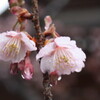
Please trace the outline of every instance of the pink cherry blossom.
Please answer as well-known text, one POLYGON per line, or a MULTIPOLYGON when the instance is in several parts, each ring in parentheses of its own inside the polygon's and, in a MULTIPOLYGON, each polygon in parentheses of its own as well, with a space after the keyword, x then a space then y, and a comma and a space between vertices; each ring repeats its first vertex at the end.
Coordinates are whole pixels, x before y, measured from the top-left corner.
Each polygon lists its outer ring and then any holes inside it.
POLYGON ((0 60, 7 61, 11 61, 13 63, 18 63, 23 60, 24 60, 25 56, 26 56, 26 52, 29 51, 33 51, 37 49, 35 46, 35 42, 34 42, 28 38, 26 34, 24 32, 20 32, 10 31, 9 32, 5 32, 0 34, 0 60))
POLYGON ((84 52, 83 52, 81 48, 79 48, 76 46, 76 42, 74 40, 70 40, 70 37, 58 37, 54 39, 54 41, 49 43, 42 48, 39 52, 36 57, 37 59, 42 58, 41 60, 41 64, 40 67, 42 72, 44 73, 49 72, 50 75, 52 72, 56 72, 59 75, 66 74, 68 75, 72 73, 70 72, 80 72, 81 70, 84 66, 84 62, 86 58, 86 56, 84 52))

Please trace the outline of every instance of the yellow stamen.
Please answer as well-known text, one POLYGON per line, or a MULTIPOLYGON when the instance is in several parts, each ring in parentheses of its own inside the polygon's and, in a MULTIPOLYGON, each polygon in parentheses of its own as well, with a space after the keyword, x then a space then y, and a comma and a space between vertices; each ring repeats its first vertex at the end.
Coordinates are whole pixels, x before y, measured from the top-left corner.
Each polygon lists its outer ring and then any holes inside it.
POLYGON ((6 56, 13 57, 17 55, 19 53, 20 49, 20 41, 16 39, 13 39, 9 41, 2 50, 3 50, 3 52, 6 56))

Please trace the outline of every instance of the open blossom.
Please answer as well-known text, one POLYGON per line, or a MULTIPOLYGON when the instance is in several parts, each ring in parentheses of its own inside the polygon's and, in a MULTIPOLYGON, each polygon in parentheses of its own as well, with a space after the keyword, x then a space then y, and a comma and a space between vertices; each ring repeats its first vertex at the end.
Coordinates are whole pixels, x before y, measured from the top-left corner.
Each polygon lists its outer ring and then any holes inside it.
POLYGON ((0 34, 0 60, 7 61, 11 61, 13 63, 18 63, 23 60, 24 60, 25 56, 26 56, 26 52, 29 51, 33 51, 37 49, 35 46, 35 42, 34 42, 28 38, 26 34, 24 32, 20 32, 10 31, 9 32, 5 32, 0 34))
POLYGON ((65 74, 69 75, 72 72, 80 72, 81 70, 84 66, 84 62, 86 58, 86 56, 84 52, 83 52, 81 48, 79 48, 76 46, 76 42, 74 40, 70 40, 70 38, 68 37, 58 37, 56 38, 51 42, 44 46, 39 52, 36 57, 37 59, 42 58, 41 60, 41 64, 40 67, 42 72, 44 73, 48 72, 50 75, 52 72, 56 72, 59 75, 65 74))

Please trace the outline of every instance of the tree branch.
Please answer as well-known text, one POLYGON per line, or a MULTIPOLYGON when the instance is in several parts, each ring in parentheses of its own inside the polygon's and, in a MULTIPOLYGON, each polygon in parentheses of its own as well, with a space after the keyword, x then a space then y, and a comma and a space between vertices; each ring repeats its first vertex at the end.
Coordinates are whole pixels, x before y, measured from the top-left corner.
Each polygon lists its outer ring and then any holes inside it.
POLYGON ((35 29, 37 34, 37 44, 38 52, 41 48, 42 46, 43 48, 44 44, 45 39, 43 34, 42 33, 42 32, 39 19, 39 13, 38 4, 38 0, 33 0, 33 15, 34 15, 32 20, 34 24, 35 29))
MULTIPOLYGON (((45 38, 41 30, 41 28, 39 20, 39 15, 38 4, 38 0, 33 0, 33 15, 34 15, 32 20, 34 24, 35 29, 37 34, 37 44, 38 52, 44 45, 45 38)), ((43 79, 44 93, 43 91, 44 96, 44 100, 52 100, 52 96, 50 82, 50 78, 48 74, 49 73, 45 73, 44 75, 43 73, 43 79)))
POLYGON ((50 79, 50 75, 49 77, 48 73, 44 73, 46 74, 43 74, 43 80, 44 92, 43 91, 44 96, 44 100, 52 100, 52 96, 53 96, 51 92, 50 79))

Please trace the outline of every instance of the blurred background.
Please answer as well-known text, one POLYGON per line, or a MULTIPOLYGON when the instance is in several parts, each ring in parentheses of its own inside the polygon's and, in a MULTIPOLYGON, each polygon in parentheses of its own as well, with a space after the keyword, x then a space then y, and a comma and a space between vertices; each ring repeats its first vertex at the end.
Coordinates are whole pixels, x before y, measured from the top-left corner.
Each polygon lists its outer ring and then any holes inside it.
MULTIPOLYGON (((62 76, 62 80, 58 82, 58 85, 54 86, 52 90, 54 97, 53 95, 54 100, 100 100, 100 0, 39 0, 40 19, 41 23, 42 29, 44 28, 44 22, 43 20, 46 15, 50 15, 52 18, 55 24, 57 31, 60 35, 66 36, 70 36, 72 40, 73 39, 77 41, 77 45, 83 49, 87 56, 86 65, 84 69, 79 73, 73 73, 70 75, 62 76)), ((24 80, 18 75, 12 76, 14 75, 10 75, 9 68, 10 63, 1 62, 0 60, 0 100, 43 100, 43 96, 42 94, 43 90, 42 83, 42 74, 39 68, 39 64, 35 61, 35 53, 31 54, 32 62, 33 63, 35 68, 35 72, 32 80, 28 81, 24 80)), ((15 16, 11 14, 9 10, 5 10, 9 7, 7 6, 9 5, 3 4, 7 7, 2 12, 0 16, 0 33, 6 31, 11 30, 16 21, 16 17, 15 16)), ((33 23, 29 21, 28 21, 26 26, 26 30, 32 35, 35 35, 35 31, 33 27, 33 23)), ((32 5, 31 0, 26 0, 26 4, 25 6, 31 13, 32 9, 32 5)), ((1 7, 0 10, 1 12, 1 7)))

